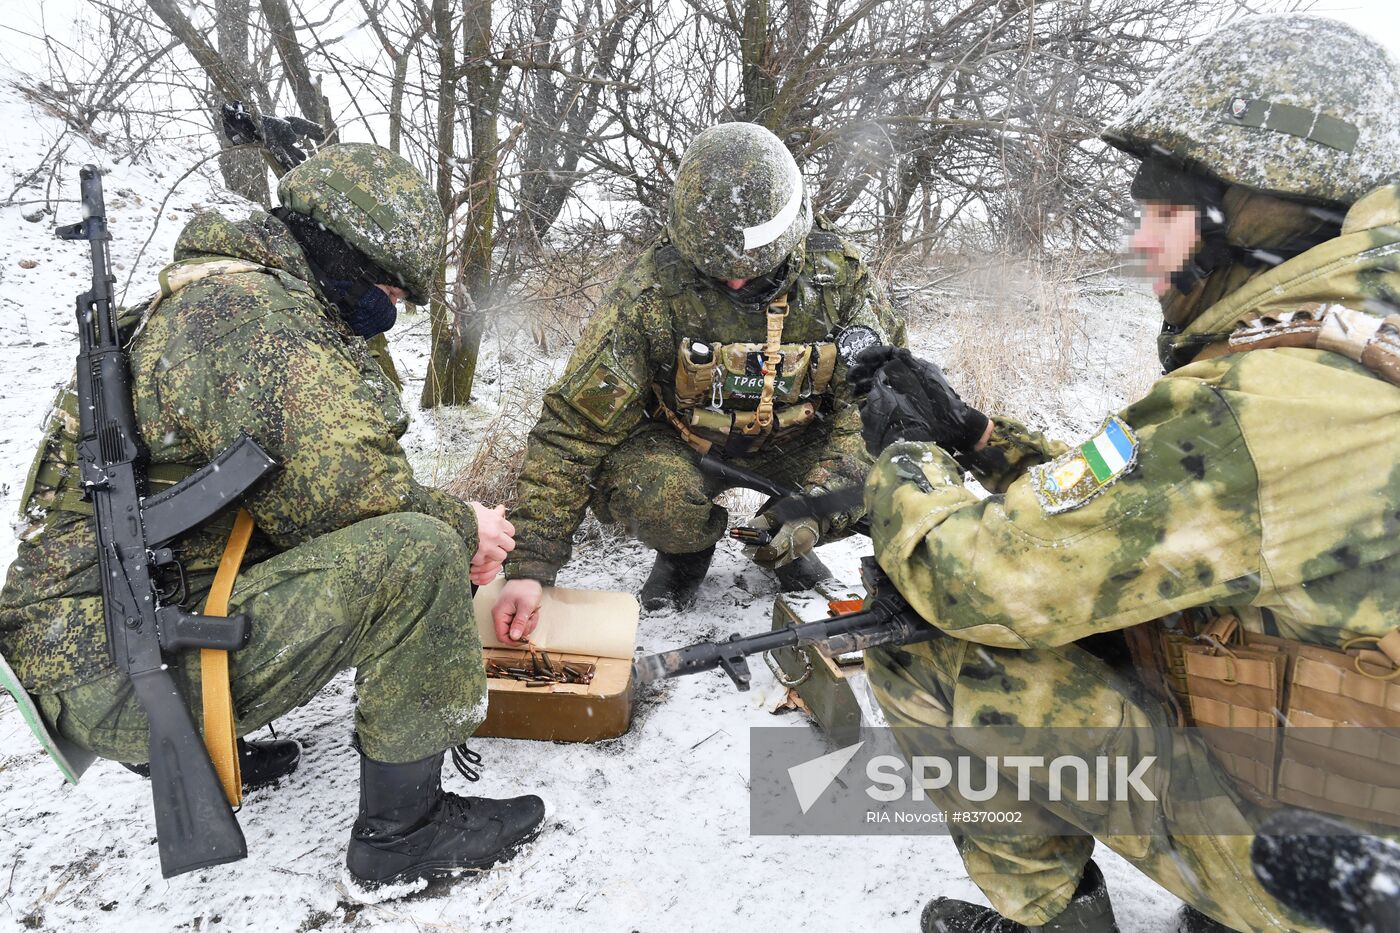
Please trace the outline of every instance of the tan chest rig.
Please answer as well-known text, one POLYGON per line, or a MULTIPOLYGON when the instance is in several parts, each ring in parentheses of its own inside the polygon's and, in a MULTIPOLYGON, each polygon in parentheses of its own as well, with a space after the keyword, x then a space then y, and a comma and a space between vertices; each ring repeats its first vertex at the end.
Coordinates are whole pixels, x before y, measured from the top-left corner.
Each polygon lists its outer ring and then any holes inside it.
POLYGON ((795 434, 817 418, 816 399, 827 392, 837 363, 837 349, 833 343, 782 344, 782 335, 788 309, 788 295, 783 295, 771 302, 767 310, 767 339, 764 344, 740 343, 710 345, 685 337, 678 347, 674 383, 675 409, 666 404, 662 386, 653 386, 659 412, 675 427, 685 441, 703 455, 716 445, 729 455, 752 454, 769 442, 795 434))
MULTIPOLYGON (((1351 638, 1339 649, 1245 630, 1234 613, 1202 608, 1127 629, 1124 633, 1137 670, 1148 674, 1148 686, 1174 709, 1180 725, 1196 725, 1219 763, 1249 798, 1263 806, 1284 804, 1391 826, 1400 824, 1400 628, 1383 635, 1351 638)), ((1269 347, 1329 349, 1362 364, 1376 377, 1400 386, 1400 314, 1383 319, 1338 305, 1319 306, 1238 322, 1226 343, 1212 345, 1197 359, 1269 347)))

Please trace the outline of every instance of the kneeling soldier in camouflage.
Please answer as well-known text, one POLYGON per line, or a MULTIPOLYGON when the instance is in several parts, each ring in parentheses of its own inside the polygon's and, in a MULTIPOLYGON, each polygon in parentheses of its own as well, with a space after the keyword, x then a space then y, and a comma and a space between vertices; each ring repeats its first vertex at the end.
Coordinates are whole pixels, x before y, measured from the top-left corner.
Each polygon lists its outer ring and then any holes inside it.
MULTIPOLYGON (((431 187, 407 161, 377 146, 348 144, 325 148, 281 178, 280 208, 235 222, 215 213, 199 214, 179 236, 174 263, 160 274, 160 296, 124 317, 137 423, 150 452, 149 480, 158 488, 176 482, 245 431, 280 464, 244 501, 256 528, 229 604, 251 620, 251 643, 231 654, 229 675, 238 735, 246 735, 311 699, 338 671, 354 668, 361 797, 349 847, 349 875, 363 883, 409 882, 443 870, 484 867, 506 858, 541 827, 544 805, 533 795, 501 801, 445 794, 439 781, 445 752, 470 738, 486 714, 485 676, 468 583, 493 578, 511 545, 511 527, 500 513, 418 484, 398 442, 408 424, 397 393, 367 349, 366 340, 392 327, 399 298, 427 302, 446 227, 431 187)), ((76 398, 71 387, 61 394, 22 500, 27 527, 0 597, 0 646, 52 732, 104 758, 139 763, 147 754, 147 723, 128 679, 109 662, 89 505, 81 497, 75 465, 76 398)), ((202 602, 234 521, 227 511, 174 544, 183 569, 171 597, 190 607, 202 602)), ((300 749, 292 741, 243 745, 247 783, 271 779, 294 769, 300 749)), ((184 650, 175 671, 182 693, 197 708, 201 681, 197 653, 184 650)))
MULTIPOLYGON (((804 182, 794 159, 776 136, 755 124, 731 122, 698 134, 681 161, 673 190, 667 232, 624 271, 595 314, 561 378, 548 392, 541 417, 531 433, 514 514, 518 546, 506 563, 508 581, 494 613, 500 633, 515 640, 529 633, 542 591, 569 557, 571 537, 590 506, 603 522, 618 522, 659 553, 642 593, 643 606, 654 609, 690 606, 727 524, 727 511, 711 501, 720 490, 696 468, 697 454, 712 451, 778 481, 808 489, 832 490, 861 483, 870 462, 860 443, 858 411, 846 381, 841 349, 903 339, 901 328, 855 248, 822 218, 814 222, 804 182)), ((779 572, 788 588, 810 583, 815 568, 807 555, 822 537, 837 535, 860 515, 859 510, 826 523, 795 522, 769 528, 771 543, 754 551, 754 558, 779 572)))
MULTIPOLYGON (((882 453, 865 491, 876 558, 913 607, 946 636, 918 645, 869 652, 866 663, 881 708, 911 757, 986 727, 1094 727, 1116 737, 1162 735, 1178 707, 1200 726, 1331 724, 1400 727, 1400 355, 1400 186, 1395 185, 1400 65, 1377 43, 1332 20, 1290 14, 1235 22, 1181 56, 1106 132, 1103 138, 1142 161, 1132 190, 1143 212, 1133 243, 1153 276, 1166 319, 1159 347, 1167 374, 1079 448, 1047 441, 1005 418, 990 419, 960 402, 930 365, 888 349, 857 358, 856 378, 875 372, 865 415, 869 443, 882 453), (1132 662, 1111 668, 1102 638, 1126 638, 1132 662), (961 463, 994 495, 981 500, 963 485, 961 463)), ((1267 751, 1261 758, 1184 739, 1180 750, 1223 788, 1205 825, 1173 831, 1208 798, 1174 782, 1141 813, 1153 834, 1102 835, 1102 841, 1187 903, 1186 929, 1309 929, 1259 885, 1250 869, 1251 828, 1282 799, 1395 828, 1395 770, 1361 752, 1305 784, 1267 751)), ((939 801, 947 810, 1029 810, 1037 834, 1007 835, 964 822, 954 837, 969 873, 995 909, 940 897, 925 908, 924 929, 936 933, 1116 930, 1102 875, 1091 861, 1094 806, 1064 801, 1052 791, 1028 805, 1001 795, 978 803, 950 793, 939 801)))

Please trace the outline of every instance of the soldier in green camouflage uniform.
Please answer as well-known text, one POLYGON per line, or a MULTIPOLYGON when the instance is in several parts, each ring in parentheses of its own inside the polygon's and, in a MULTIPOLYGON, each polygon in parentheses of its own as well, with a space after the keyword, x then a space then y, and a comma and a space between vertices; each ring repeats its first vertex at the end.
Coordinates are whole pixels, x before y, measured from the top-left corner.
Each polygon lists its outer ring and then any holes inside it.
MULTIPOLYGON (((1135 666, 1124 677, 1080 641, 1190 611, 1208 619, 1233 612, 1246 630, 1334 648, 1357 636, 1384 637, 1400 624, 1400 387, 1342 352, 1284 346, 1231 353, 1226 341, 1236 323, 1326 303, 1381 317, 1395 313, 1400 284, 1400 187, 1395 186, 1400 66, 1375 42, 1332 20, 1292 15, 1235 22, 1181 56, 1106 133, 1107 141, 1146 161, 1133 187, 1145 217, 1133 244, 1145 257, 1167 317, 1160 348, 1167 373, 1144 398, 1115 415, 1081 448, 1051 442, 1007 418, 986 419, 888 352, 890 381, 924 386, 944 409, 922 425, 881 420, 883 388, 872 389, 869 434, 876 445, 903 435, 925 441, 893 443, 880 457, 865 491, 876 558, 914 608, 944 635, 926 644, 868 652, 866 664, 877 699, 909 755, 921 754, 952 726, 1094 726, 1130 742, 1173 719, 1145 686, 1155 674, 1135 666), (962 464, 992 493, 982 500, 964 486, 962 464)), ((941 933, 1116 929, 1082 810, 1038 796, 1042 811, 1000 798, 977 803, 945 795, 949 810, 1031 810, 1040 834, 1011 836, 964 827, 954 836, 968 871, 996 910, 941 898, 927 905, 923 925, 941 933)), ((1197 746, 1170 749, 1177 762, 1218 778, 1218 797, 1209 801, 1165 797, 1139 815, 1167 832, 1100 839, 1188 904, 1187 928, 1253 930, 1308 928, 1260 887, 1249 866, 1250 834, 1259 813, 1197 746), (1221 835, 1181 835, 1170 828, 1187 812, 1212 812, 1221 835)))
MULTIPOLYGON (((859 419, 835 345, 842 340, 904 341, 901 326, 854 246, 822 218, 813 223, 803 180, 791 155, 773 134, 752 123, 716 126, 698 135, 684 155, 672 195, 667 235, 642 252, 603 299, 560 380, 548 391, 540 419, 530 435, 516 509, 517 547, 505 566, 509 582, 496 611, 498 628, 538 606, 539 584, 549 585, 570 554, 570 539, 590 505, 603 522, 617 522, 658 552, 657 569, 642 594, 648 608, 688 604, 727 525, 727 511, 711 502, 720 489, 698 472, 696 449, 706 446, 770 477, 805 488, 833 489, 862 482, 870 461, 859 440, 859 419), (781 329, 782 365, 775 386, 776 417, 772 430, 745 437, 740 429, 760 406, 763 361, 773 307, 785 298, 787 312, 781 329), (696 437, 688 444, 676 423, 696 437)), ((803 557, 821 534, 837 534, 852 515, 827 528, 773 528, 774 542, 755 558, 777 569, 803 557)))
MULTIPOLYGON (((452 798, 436 790, 444 751, 471 736, 486 714, 485 676, 467 576, 485 583, 509 548, 509 527, 498 513, 418 483, 398 441, 408 425, 400 400, 362 339, 388 328, 397 298, 428 301, 446 227, 429 184, 405 160, 376 146, 349 144, 326 148, 285 175, 278 190, 283 207, 236 222, 215 213, 199 214, 182 232, 156 298, 125 316, 137 423, 150 452, 150 477, 154 485, 176 482, 246 431, 280 464, 244 501, 257 528, 229 603, 251 620, 251 642, 229 658, 237 732, 246 735, 312 698, 339 670, 356 670, 355 732, 364 759, 361 816, 351 848, 353 876, 378 882, 407 870, 400 859, 385 873, 364 853, 390 847, 407 814, 444 836, 463 833, 452 798), (383 819, 374 797, 393 797, 399 816, 383 819)), ((138 763, 147 755, 147 726, 130 684, 108 657, 89 506, 81 500, 75 454, 75 398, 71 385, 59 398, 24 496, 25 531, 0 599, 0 647, 52 730, 103 757, 138 763)), ((189 581, 188 606, 201 605, 233 522, 227 513, 173 543, 189 581)), ((474 863, 506 850, 538 825, 537 797, 508 802, 527 819, 513 817, 483 846, 458 846, 444 857, 474 863)), ((198 654, 184 651, 174 666, 184 697, 199 709, 198 654)), ((474 825, 498 815, 478 805, 474 825)))

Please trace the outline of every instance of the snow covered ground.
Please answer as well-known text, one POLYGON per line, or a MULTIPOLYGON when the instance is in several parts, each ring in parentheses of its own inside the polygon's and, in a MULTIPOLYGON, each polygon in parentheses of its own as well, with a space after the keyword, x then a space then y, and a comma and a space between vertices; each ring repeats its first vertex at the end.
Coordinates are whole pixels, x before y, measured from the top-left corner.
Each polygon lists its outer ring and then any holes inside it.
MULTIPOLYGON (((147 784, 113 763, 98 762, 78 787, 68 787, 38 750, 8 697, 0 706, 0 929, 117 931, 502 930, 915 930, 922 903, 934 893, 979 899, 948 839, 927 837, 811 838, 754 837, 748 834, 748 730, 753 726, 804 725, 803 713, 768 713, 780 691, 763 664, 754 664, 754 692, 739 695, 720 674, 685 679, 642 696, 631 733, 593 747, 494 739, 473 742, 487 762, 484 778, 470 791, 494 796, 534 790, 549 798, 554 810, 546 832, 511 864, 403 901, 366 907, 348 900, 339 884, 343 848, 356 806, 355 754, 348 744, 353 683, 344 675, 277 726, 304 746, 302 767, 279 787, 251 793, 240 814, 251 857, 234 865, 166 881, 159 875, 147 784)), ((167 191, 192 161, 190 152, 166 151, 152 163, 130 166, 78 135, 14 86, 20 76, 0 72, 0 124, 12 128, 0 142, 0 193, 18 204, 0 207, 0 374, 0 570, 14 555, 13 515, 50 397, 72 370, 72 295, 86 284, 85 251, 52 239, 53 224, 77 219, 74 203, 59 203, 58 217, 34 216, 46 194, 72 198, 78 164, 93 160, 112 170, 106 181, 120 285, 159 220, 134 277, 131 300, 147 292, 179 229, 197 207, 244 208, 197 171, 161 207, 167 191), (51 149, 63 152, 60 172, 34 175, 51 149)), ((1154 305, 1142 295, 1087 298, 1075 306, 1076 362, 1072 388, 1055 397, 1053 427, 1082 436, 1120 396, 1124 373, 1149 362, 1154 305)), ((728 633, 766 630, 776 584, 725 541, 696 608, 683 614, 643 618, 640 645, 651 651, 728 633)), ((442 480, 461 467, 519 365, 498 368, 496 337, 487 337, 479 404, 466 411, 418 416, 408 444, 423 475, 442 480)), ((636 591, 650 566, 650 552, 633 542, 584 545, 560 578, 564 585, 636 591)), ((1168 930, 1175 900, 1110 853, 1100 851, 1124 931, 1168 930)), ((407 318, 394 333, 394 351, 409 380, 405 398, 415 401, 425 365, 426 320, 407 318)), ((931 314, 913 321, 914 344, 939 358, 947 350, 946 318, 931 314)), ((839 573, 854 575, 861 543, 849 540, 823 548, 822 556, 839 573)), ((545 371, 559 360, 528 363, 545 371)), ((467 790, 454 773, 448 786, 467 790)))

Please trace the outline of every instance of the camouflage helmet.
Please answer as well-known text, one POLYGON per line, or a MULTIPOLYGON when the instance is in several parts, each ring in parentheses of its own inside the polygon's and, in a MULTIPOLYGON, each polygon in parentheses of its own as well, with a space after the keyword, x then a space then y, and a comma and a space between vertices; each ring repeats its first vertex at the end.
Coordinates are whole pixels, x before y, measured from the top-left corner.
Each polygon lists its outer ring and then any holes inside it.
POLYGON ((414 304, 428 303, 444 243, 446 222, 436 196, 426 179, 405 159, 384 148, 362 142, 327 146, 280 178, 278 197, 286 209, 312 218, 366 255, 405 288, 414 304))
POLYGON ((1178 57, 1102 133, 1103 140, 1140 158, 1156 154, 1175 158, 1186 167, 1226 182, 1285 196, 1348 204, 1395 177, 1400 143, 1400 65, 1381 45, 1341 22, 1313 15, 1282 14, 1243 19, 1221 28, 1178 57))
POLYGON ((813 220, 804 180, 792 155, 773 132, 753 123, 728 123, 709 128, 696 136, 685 152, 677 172, 669 207, 668 234, 681 254, 705 274, 716 279, 753 279, 778 267, 808 234, 813 220))

